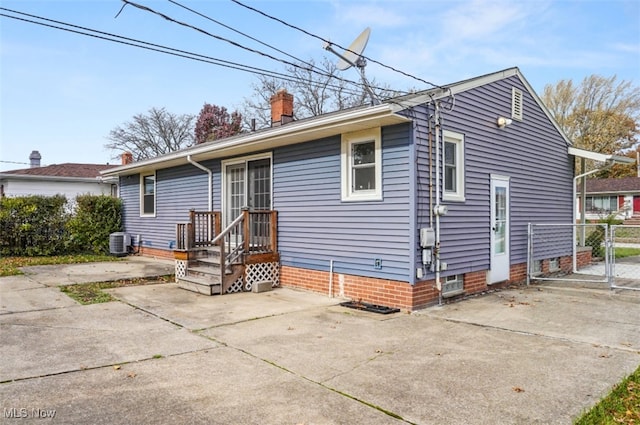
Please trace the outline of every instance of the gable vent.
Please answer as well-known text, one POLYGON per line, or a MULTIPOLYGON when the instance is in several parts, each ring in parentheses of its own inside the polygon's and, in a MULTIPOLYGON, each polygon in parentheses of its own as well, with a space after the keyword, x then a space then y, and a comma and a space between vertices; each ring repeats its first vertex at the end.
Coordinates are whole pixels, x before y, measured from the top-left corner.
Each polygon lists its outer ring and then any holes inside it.
POLYGON ((523 121, 523 95, 522 91, 514 87, 512 89, 512 106, 511 117, 516 120, 523 121))

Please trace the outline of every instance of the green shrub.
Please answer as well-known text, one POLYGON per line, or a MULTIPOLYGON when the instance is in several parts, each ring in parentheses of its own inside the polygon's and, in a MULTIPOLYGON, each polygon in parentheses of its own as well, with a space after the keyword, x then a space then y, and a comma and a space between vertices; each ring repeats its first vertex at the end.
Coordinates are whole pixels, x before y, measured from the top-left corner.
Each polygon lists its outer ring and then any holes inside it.
POLYGON ((67 235, 65 230, 68 214, 65 208, 66 198, 62 195, 50 196, 5 197, 0 199, 0 254, 5 255, 43 256, 57 254, 64 251, 67 235))
POLYGON ((76 198, 76 207, 75 212, 68 222, 67 226, 70 236, 68 244, 69 251, 74 252, 88 252, 96 254, 109 254, 109 235, 114 232, 122 231, 122 220, 121 215, 122 207, 122 203, 120 199, 102 195, 81 195, 76 198))
POLYGON ((76 198, 73 210, 63 195, 54 196, 32 196, 0 198, 0 256, 46 256, 80 253, 109 254, 109 233, 122 231, 122 200, 102 195, 81 195, 76 198))
POLYGON ((605 238, 605 233, 604 226, 598 226, 586 237, 585 244, 587 246, 592 246, 592 257, 600 257, 600 258, 604 256, 605 248, 603 245, 605 238))

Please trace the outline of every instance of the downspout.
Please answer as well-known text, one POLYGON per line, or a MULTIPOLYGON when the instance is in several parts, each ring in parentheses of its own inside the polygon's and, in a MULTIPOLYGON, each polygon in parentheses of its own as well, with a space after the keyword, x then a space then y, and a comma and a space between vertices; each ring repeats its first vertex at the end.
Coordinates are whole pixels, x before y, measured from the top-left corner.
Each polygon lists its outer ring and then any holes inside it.
MULTIPOLYGON (((192 159, 191 155, 187 155, 187 161, 191 164, 205 172, 208 173, 208 211, 211 212, 213 211, 212 184, 213 184, 212 172, 211 170, 196 162, 192 159)), ((211 220, 211 215, 207 222, 207 229, 209 237, 212 239, 214 238, 214 231, 211 220)))
POLYGON ((191 164, 205 172, 208 173, 208 210, 209 212, 213 211, 212 185, 213 184, 212 171, 209 169, 198 163, 193 160, 191 155, 187 155, 187 161, 191 164))
POLYGON ((428 142, 429 172, 429 227, 433 228, 433 166, 432 143, 432 128, 431 117, 429 117, 428 122, 428 142))
MULTIPOLYGON (((573 243, 573 273, 577 273, 577 255, 576 232, 576 224, 577 216, 576 218, 577 201, 576 203, 577 192, 576 187, 578 179, 604 170, 611 167, 615 163, 611 161, 601 168, 597 169, 575 176, 573 180, 573 196, 572 200, 573 208, 572 216, 573 220, 572 226, 573 232, 572 231, 573 243)), ((582 202, 581 209, 581 217, 584 218, 586 210, 586 206, 582 202)))
POLYGON ((436 204, 434 208, 435 214, 435 235, 434 258, 435 276, 436 288, 438 292, 439 305, 442 305, 442 288, 440 272, 441 265, 440 262, 440 185, 441 172, 440 165, 440 133, 441 129, 440 116, 440 106, 438 100, 435 103, 435 112, 434 116, 435 120, 435 134, 436 156, 435 166, 436 170, 436 187, 435 191, 436 200, 436 204))

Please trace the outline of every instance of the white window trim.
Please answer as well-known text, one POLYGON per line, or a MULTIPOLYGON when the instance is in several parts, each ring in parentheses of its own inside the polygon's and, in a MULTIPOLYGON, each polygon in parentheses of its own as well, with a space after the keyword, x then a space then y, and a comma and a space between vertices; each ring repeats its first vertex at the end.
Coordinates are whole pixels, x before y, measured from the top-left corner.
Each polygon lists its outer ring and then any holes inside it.
POLYGON ((375 128, 356 132, 343 134, 341 141, 341 200, 345 202, 374 201, 379 201, 383 199, 382 192, 382 160, 381 137, 381 128, 375 128), (353 177, 351 162, 351 145, 358 143, 366 142, 369 141, 374 141, 375 151, 375 189, 368 191, 353 191, 352 181, 353 177))
POLYGON ((139 209, 140 217, 156 217, 157 205, 157 178, 155 170, 153 173, 140 173, 140 202, 139 209), (152 176, 153 174, 154 180, 154 210, 153 214, 144 213, 144 177, 152 176))
POLYGON ((442 186, 443 200, 448 201, 456 201, 461 202, 465 201, 465 183, 464 160, 464 135, 443 129, 443 136, 444 142, 454 143, 457 145, 456 154, 456 174, 457 186, 455 192, 449 192, 445 191, 445 172, 444 150, 443 148, 442 161, 442 179, 443 183, 442 186))

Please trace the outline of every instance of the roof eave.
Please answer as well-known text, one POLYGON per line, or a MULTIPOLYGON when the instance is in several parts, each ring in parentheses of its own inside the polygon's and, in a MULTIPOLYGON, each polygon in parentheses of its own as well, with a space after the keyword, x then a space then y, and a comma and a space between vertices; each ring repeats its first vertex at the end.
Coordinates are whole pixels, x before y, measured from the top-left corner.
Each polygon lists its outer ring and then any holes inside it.
POLYGON ((80 177, 58 176, 37 175, 19 174, 12 174, 0 173, 0 180, 29 180, 52 181, 68 182, 83 183, 102 183, 102 180, 100 176, 92 177, 80 177))
POLYGON ((411 119, 395 113, 392 106, 388 104, 382 104, 371 107, 349 110, 342 113, 330 114, 313 119, 294 122, 267 130, 266 132, 252 133, 213 144, 200 145, 174 152, 154 158, 112 168, 101 172, 103 177, 137 174, 137 173, 187 164, 187 157, 191 156, 194 160, 198 161, 244 154, 264 149, 269 149, 328 137, 343 133, 356 131, 379 126, 398 124, 411 121, 411 119))

